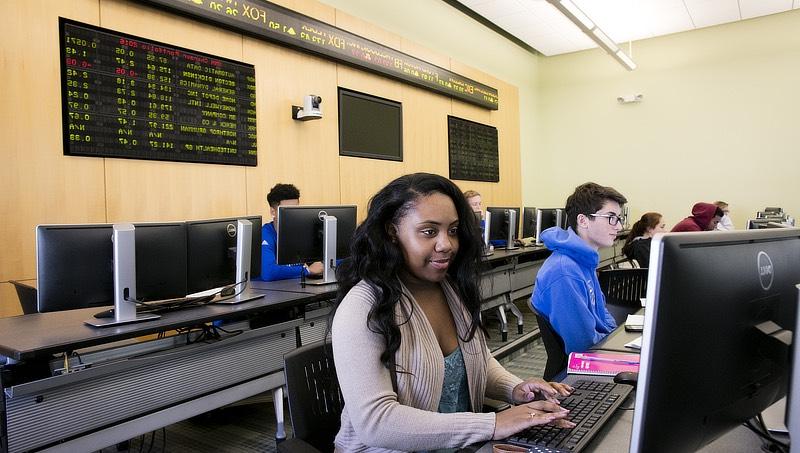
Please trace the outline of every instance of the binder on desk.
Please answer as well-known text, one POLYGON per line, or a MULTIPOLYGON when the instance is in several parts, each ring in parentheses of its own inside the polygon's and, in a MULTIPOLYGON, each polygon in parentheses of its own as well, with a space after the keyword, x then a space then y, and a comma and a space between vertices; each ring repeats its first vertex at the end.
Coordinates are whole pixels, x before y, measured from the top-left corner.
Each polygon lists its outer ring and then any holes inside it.
POLYGON ((621 372, 639 372, 639 355, 635 354, 612 353, 598 352, 573 352, 569 354, 567 370, 567 374, 577 374, 594 375, 613 376, 621 372))

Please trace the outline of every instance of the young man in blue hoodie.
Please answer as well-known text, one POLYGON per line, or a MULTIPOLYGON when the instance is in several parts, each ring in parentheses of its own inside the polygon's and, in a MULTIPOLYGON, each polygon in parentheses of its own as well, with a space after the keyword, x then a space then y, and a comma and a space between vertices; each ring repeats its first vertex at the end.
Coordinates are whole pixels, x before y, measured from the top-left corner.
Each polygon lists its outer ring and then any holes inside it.
POLYGON ((298 263, 300 264, 281 265, 277 264, 277 232, 275 226, 277 219, 277 210, 279 206, 294 206, 299 205, 300 192, 294 185, 278 183, 272 188, 267 196, 272 222, 263 224, 262 231, 261 280, 272 281, 299 277, 303 275, 320 275, 323 270, 322 262, 315 262, 311 264, 298 263))
POLYGON ((616 328, 616 323, 606 308, 604 296, 600 288, 596 270, 599 260, 598 249, 612 246, 617 234, 623 227, 622 207, 627 201, 625 197, 614 189, 589 182, 578 186, 567 200, 565 209, 568 222, 567 230, 555 226, 542 232, 542 241, 552 252, 538 272, 531 301, 534 311, 546 318, 564 342, 566 353, 586 351, 616 328))

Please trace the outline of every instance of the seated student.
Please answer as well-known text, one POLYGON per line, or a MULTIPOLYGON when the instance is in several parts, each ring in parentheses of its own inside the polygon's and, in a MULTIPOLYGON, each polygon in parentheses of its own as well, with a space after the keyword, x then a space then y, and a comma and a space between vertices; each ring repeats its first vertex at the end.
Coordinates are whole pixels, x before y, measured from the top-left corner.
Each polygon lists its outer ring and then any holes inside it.
POLYGON ((622 250, 627 258, 636 260, 640 267, 645 268, 649 267, 649 261, 652 238, 656 233, 662 232, 666 232, 666 224, 662 222, 662 214, 655 212, 649 212, 642 215, 642 217, 633 225, 622 250))
POLYGON ((673 227, 671 232, 684 232, 707 231, 711 231, 715 230, 720 220, 723 215, 723 211, 718 207, 711 203, 697 202, 692 209, 692 215, 684 219, 673 227))
POLYGON ((473 212, 482 214, 482 199, 481 194, 476 191, 472 190, 466 190, 463 194, 473 212))
POLYGON ((369 202, 367 217, 355 232, 350 257, 338 268, 339 291, 332 324, 333 353, 344 404, 340 427, 335 443, 337 451, 417 451, 461 447, 492 439, 502 439, 533 425, 555 423, 562 427, 574 427, 554 397, 571 393, 571 386, 534 379, 524 381, 506 371, 490 354, 480 319, 479 265, 480 250, 472 211, 454 182, 438 175, 419 173, 399 177, 380 190, 369 202), (480 413, 485 396, 520 405, 498 413, 480 413))
POLYGON ((606 307, 605 298, 600 288, 596 270, 599 260, 598 249, 612 246, 624 222, 622 207, 627 199, 614 189, 589 182, 578 186, 567 199, 565 209, 569 226, 566 230, 556 227, 549 228, 541 233, 543 244, 553 252, 545 261, 537 275, 531 300, 533 310, 547 319, 564 342, 566 353, 585 351, 616 329, 616 323, 606 307))
POLYGON ((720 220, 716 227, 717 230, 722 231, 729 231, 735 229, 732 220, 730 216, 730 212, 728 203, 721 201, 715 201, 714 204, 715 205, 722 210, 723 215, 720 220))
POLYGON ((323 265, 320 261, 309 264, 302 263, 287 265, 277 265, 277 232, 275 226, 277 219, 277 211, 279 206, 293 206, 299 204, 300 192, 294 185, 278 183, 272 188, 267 196, 272 222, 264 224, 262 228, 261 280, 268 281, 296 278, 302 275, 313 276, 321 275, 323 271, 323 265))

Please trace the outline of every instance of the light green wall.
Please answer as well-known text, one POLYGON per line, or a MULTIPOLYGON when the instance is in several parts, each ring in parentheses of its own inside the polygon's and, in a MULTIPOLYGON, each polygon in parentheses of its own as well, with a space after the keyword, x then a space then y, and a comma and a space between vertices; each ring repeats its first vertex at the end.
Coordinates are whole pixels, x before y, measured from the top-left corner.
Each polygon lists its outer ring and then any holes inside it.
POLYGON ((575 185, 588 180, 614 186, 628 197, 633 216, 651 210, 663 212, 669 227, 687 215, 693 202, 721 199, 730 203, 735 227, 742 228, 748 218, 766 206, 780 205, 794 215, 800 215, 800 152, 800 88, 800 10, 637 42, 632 46, 639 69, 628 73, 602 51, 589 51, 541 59, 538 85, 541 136, 536 170, 530 154, 522 157, 527 173, 536 172, 537 185, 523 190, 523 201, 560 205, 575 185), (641 92, 645 97, 640 104, 619 105, 617 96, 641 92))
POLYGON ((755 211, 769 205, 780 205, 795 215, 800 215, 799 185, 800 145, 800 10, 637 42, 632 46, 638 69, 630 73, 599 49, 552 57, 538 57, 528 53, 439 0, 408 0, 401 2, 366 0, 323 0, 327 4, 368 21, 519 87, 523 193, 524 204, 536 206, 561 206, 577 184, 590 180, 615 187, 628 196, 633 216, 652 209, 662 212, 670 226, 687 215, 693 202, 722 199, 730 203, 735 224, 740 228, 755 211), (619 95, 643 93, 641 104, 619 105, 616 100, 619 95))

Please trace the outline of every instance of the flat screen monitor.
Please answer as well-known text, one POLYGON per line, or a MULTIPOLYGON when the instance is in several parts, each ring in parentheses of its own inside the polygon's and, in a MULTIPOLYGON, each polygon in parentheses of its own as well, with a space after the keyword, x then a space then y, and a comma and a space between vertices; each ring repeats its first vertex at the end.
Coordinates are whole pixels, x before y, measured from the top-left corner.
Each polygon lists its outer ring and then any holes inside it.
POLYGON ((399 161, 403 161, 403 148, 402 105, 398 102, 350 90, 339 88, 338 93, 339 123, 339 153, 343 156, 361 157, 399 161))
POLYGON ((531 238, 536 237, 536 227, 537 223, 536 208, 534 207, 523 207, 522 228, 521 238, 531 238))
POLYGON ((134 223, 136 244, 135 250, 136 256, 136 295, 138 300, 147 301, 181 297, 187 295, 187 250, 186 225, 183 221, 173 223, 134 223))
MULTIPOLYGON (((113 305, 113 224, 81 224, 77 225, 41 225, 37 227, 37 308, 39 312, 47 312, 113 305)), ((182 222, 168 223, 147 223, 135 224, 136 282, 137 298, 141 300, 155 300, 185 296, 187 287, 186 268, 187 259, 186 246, 186 225, 182 222)))
POLYGON ((37 308, 39 313, 113 305, 113 265, 112 238, 113 229, 111 224, 84 224, 82 225, 38 225, 36 230, 37 278, 37 308))
POLYGON ((509 229, 511 232, 511 237, 516 240, 519 229, 520 208, 512 207, 488 207, 486 212, 490 213, 489 237, 490 241, 506 241, 509 236, 509 229), (510 224, 510 211, 515 212, 514 224, 510 224))
POLYGON ((800 229, 769 229, 769 230, 657 234, 652 243, 641 360, 630 452, 660 452, 695 451, 764 410, 786 394, 789 376, 791 331, 795 326, 797 311, 797 291, 795 286, 800 280, 800 229))
POLYGON ((537 210, 536 237, 538 241, 542 232, 549 228, 558 226, 563 228, 564 220, 561 219, 566 217, 563 213, 561 209, 555 208, 541 208, 537 210))
POLYGON ((747 225, 748 230, 762 229, 775 228, 788 228, 792 227, 791 225, 784 223, 779 219, 760 218, 758 219, 749 219, 747 225))
POLYGON ((336 258, 340 259, 349 256, 349 249, 356 226, 356 206, 279 206, 277 220, 277 263, 281 265, 323 261, 324 255, 324 226, 322 218, 326 215, 335 217, 337 221, 336 236, 336 258))
POLYGON ((256 216, 206 220, 186 222, 187 230, 188 265, 187 286, 190 294, 235 283, 236 263, 236 247, 237 219, 247 219, 253 223, 251 245, 251 278, 257 277, 260 273, 261 241, 261 216, 256 216))

